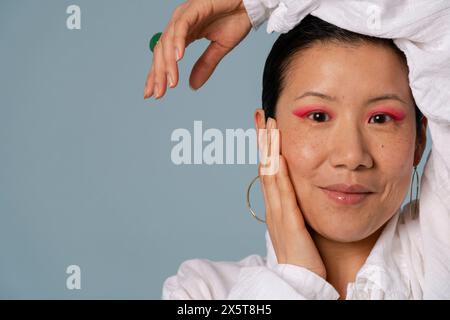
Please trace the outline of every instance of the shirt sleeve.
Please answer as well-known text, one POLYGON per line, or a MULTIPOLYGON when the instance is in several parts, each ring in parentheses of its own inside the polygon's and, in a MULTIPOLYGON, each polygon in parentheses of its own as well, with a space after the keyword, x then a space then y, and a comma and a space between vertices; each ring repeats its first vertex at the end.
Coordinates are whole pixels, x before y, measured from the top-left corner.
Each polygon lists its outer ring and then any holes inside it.
POLYGON ((163 284, 161 300, 210 300, 214 299, 213 294, 210 287, 201 274, 201 261, 195 259, 185 261, 181 264, 176 274, 167 278, 163 284))
MULTIPOLYGON (((423 299, 450 299, 450 124, 450 0, 379 0, 375 1, 329 0, 304 1, 298 0, 282 0, 269 12, 267 32, 287 32, 296 26, 309 13, 323 20, 350 31, 373 36, 393 39, 398 48, 404 52, 408 62, 410 87, 418 107, 427 118, 429 131, 431 135, 432 147, 422 175, 420 198, 420 224, 422 236, 425 279, 423 288, 423 299)), ((260 23, 262 15, 254 14, 254 18, 260 23)), ((256 5, 256 0, 246 0, 256 5)), ((259 1, 263 6, 265 1, 259 1)))
POLYGON ((232 300, 335 300, 339 298, 338 292, 327 281, 308 269, 298 266, 287 264, 278 264, 273 268, 269 268, 265 266, 243 268, 239 275, 239 279, 232 289, 227 299, 232 300))
POLYGON ((233 283, 236 282, 241 267, 261 265, 265 262, 259 255, 251 255, 237 262, 219 261, 213 261, 206 259, 192 259, 184 261, 180 266, 176 274, 166 279, 163 285, 162 298, 164 300, 172 299, 177 300, 212 300, 225 299, 233 283))
POLYGON ((264 21, 268 19, 269 16, 271 11, 269 7, 266 7, 264 3, 260 0, 243 0, 243 2, 250 20, 252 25, 255 30, 258 30, 260 26, 264 21))
MULTIPOLYGON (((253 27, 256 31, 264 21, 269 20, 267 30, 268 33, 275 31, 281 32, 281 30, 289 31, 293 27, 286 27, 284 19, 288 18, 293 22, 299 23, 306 15, 318 6, 318 1, 316 0, 287 1, 273 0, 243 0, 243 2, 253 27)), ((293 23, 287 23, 288 26, 293 23)))
POLYGON ((264 261, 260 256, 252 255, 236 263, 230 262, 214 262, 204 259, 191 259, 182 263, 176 275, 171 276, 164 281, 162 295, 162 300, 276 300, 337 299, 340 295, 328 282, 308 269, 288 264, 278 264, 273 267, 267 267, 264 261))

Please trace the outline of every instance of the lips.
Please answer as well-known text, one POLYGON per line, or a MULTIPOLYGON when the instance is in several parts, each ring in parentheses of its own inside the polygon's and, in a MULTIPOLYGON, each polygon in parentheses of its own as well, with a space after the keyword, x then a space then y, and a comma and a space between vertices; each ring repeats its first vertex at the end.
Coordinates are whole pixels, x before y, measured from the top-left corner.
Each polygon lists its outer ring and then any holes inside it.
POLYGON ((362 185, 358 184, 346 185, 348 184, 332 184, 334 185, 329 185, 325 187, 324 188, 331 191, 335 191, 345 193, 367 193, 372 192, 372 190, 362 185))
POLYGON ((371 189, 362 185, 358 184, 349 185, 345 184, 335 184, 320 188, 330 199, 339 204, 349 205, 353 205, 361 203, 369 197, 374 193, 371 189))

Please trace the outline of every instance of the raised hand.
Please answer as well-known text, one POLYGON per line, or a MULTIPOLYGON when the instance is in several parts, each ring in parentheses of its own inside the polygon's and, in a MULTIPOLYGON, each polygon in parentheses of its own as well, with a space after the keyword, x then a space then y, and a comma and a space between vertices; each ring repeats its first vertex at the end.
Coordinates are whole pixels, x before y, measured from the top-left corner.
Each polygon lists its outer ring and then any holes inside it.
MULTIPOLYGON (((305 225, 302 213, 297 202, 296 195, 289 174, 287 164, 283 156, 279 153, 279 164, 278 169, 275 174, 262 174, 262 168, 260 163, 259 170, 261 183, 263 192, 266 211, 266 221, 268 229, 277 258, 279 264, 291 264, 300 266, 306 268, 320 276, 326 279, 326 270, 318 250, 314 242, 305 225)), ((260 143, 263 152, 267 152, 275 145, 271 138, 270 130, 276 129, 276 120, 269 118, 266 126, 268 133, 267 143, 260 143)))
POLYGON ((236 46, 251 31, 251 23, 244 6, 242 0, 189 0, 178 6, 173 12, 172 16, 154 49, 152 65, 148 74, 144 90, 144 99, 153 96, 158 99, 164 95, 168 85, 172 88, 177 85, 179 78, 177 62, 183 58, 186 47, 195 40, 205 38, 211 41, 208 47, 194 65, 189 80, 191 88, 198 89, 207 81, 222 58, 236 46))

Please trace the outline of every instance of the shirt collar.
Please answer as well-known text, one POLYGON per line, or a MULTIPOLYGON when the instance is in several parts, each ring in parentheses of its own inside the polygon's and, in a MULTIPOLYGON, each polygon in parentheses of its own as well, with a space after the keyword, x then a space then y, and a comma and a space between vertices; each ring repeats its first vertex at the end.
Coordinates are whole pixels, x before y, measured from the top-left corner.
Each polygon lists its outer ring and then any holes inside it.
MULTIPOLYGON (((355 282, 349 283, 347 297, 355 299, 361 298, 374 299, 408 299, 408 286, 405 277, 407 273, 405 269, 404 257, 401 251, 400 242, 397 230, 397 225, 401 212, 400 208, 391 218, 387 223, 363 265, 356 275, 355 282)), ((265 234, 267 254, 266 261, 266 266, 273 269, 278 263, 268 229, 266 229, 265 234)))

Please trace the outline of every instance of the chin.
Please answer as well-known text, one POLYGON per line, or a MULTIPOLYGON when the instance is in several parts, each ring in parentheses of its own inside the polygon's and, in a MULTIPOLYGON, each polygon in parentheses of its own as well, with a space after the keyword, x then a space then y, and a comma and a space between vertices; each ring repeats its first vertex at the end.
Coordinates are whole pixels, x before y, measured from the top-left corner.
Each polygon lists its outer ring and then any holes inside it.
POLYGON ((318 221, 315 223, 309 224, 309 227, 321 236, 329 240, 333 241, 346 243, 347 242, 354 242, 362 240, 373 234, 377 230, 370 230, 367 222, 351 220, 352 221, 346 221, 346 219, 338 219, 341 221, 336 221, 330 217, 330 219, 325 219, 328 221, 318 221))

